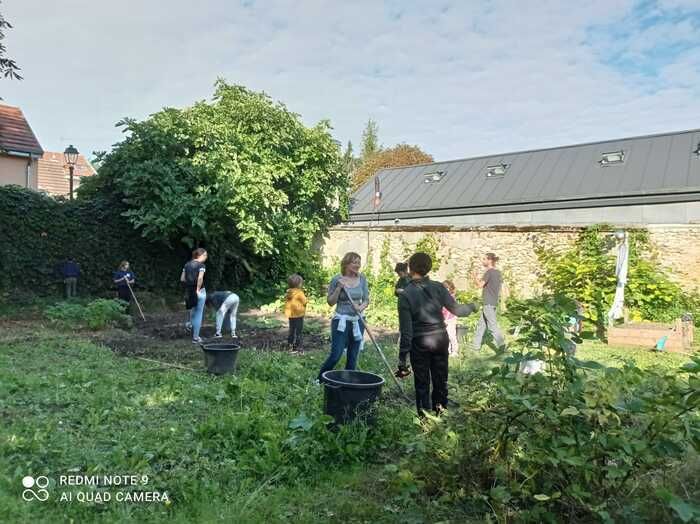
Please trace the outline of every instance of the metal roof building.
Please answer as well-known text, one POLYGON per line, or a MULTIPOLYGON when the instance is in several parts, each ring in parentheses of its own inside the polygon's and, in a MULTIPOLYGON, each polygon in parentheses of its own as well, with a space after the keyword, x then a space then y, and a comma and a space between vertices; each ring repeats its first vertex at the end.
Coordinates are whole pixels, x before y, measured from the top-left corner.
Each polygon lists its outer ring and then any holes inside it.
POLYGON ((679 224, 700 223, 700 130, 686 131, 487 156, 381 170, 352 196, 350 223, 399 223, 407 225, 579 225, 605 222, 617 224, 679 224), (379 206, 375 207, 376 177, 381 195, 379 206))

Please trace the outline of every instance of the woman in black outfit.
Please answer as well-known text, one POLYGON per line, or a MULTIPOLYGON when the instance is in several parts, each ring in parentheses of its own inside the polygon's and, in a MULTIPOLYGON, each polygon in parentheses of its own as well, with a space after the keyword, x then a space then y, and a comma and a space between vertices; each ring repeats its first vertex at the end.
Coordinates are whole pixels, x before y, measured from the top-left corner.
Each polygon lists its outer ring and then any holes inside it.
POLYGON ((477 306, 473 304, 459 305, 441 283, 431 281, 427 275, 432 267, 432 261, 429 255, 422 253, 413 254, 408 262, 411 281, 399 296, 400 351, 398 376, 407 376, 409 369, 406 362, 408 354, 413 369, 417 408, 419 416, 423 416, 425 411, 434 410, 438 415, 446 408, 448 401, 447 381, 448 377, 449 339, 442 311, 443 307, 458 317, 465 317, 477 310, 477 306), (432 396, 429 390, 432 380, 432 396))

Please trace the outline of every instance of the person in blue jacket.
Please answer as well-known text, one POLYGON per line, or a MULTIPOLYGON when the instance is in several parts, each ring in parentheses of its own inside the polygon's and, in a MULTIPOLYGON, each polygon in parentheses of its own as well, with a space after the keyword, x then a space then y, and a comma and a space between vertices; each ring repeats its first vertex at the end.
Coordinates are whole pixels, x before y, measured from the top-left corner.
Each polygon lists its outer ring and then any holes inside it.
POLYGON ((64 282, 66 298, 69 299, 77 296, 77 283, 81 274, 80 265, 72 258, 70 258, 61 265, 60 272, 64 282))

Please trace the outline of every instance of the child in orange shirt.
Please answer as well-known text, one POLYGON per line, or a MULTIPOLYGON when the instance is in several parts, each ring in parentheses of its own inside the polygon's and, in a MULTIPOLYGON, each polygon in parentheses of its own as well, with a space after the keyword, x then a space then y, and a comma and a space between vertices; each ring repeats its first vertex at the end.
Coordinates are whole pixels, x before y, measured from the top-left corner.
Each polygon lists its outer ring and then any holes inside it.
POLYGON ((303 351, 303 339, 302 335, 303 329, 303 323, 306 310, 306 306, 308 301, 302 289, 303 285, 303 278, 298 274, 293 274, 288 279, 288 288, 285 300, 285 314, 289 320, 289 327, 288 344, 291 351, 303 351))

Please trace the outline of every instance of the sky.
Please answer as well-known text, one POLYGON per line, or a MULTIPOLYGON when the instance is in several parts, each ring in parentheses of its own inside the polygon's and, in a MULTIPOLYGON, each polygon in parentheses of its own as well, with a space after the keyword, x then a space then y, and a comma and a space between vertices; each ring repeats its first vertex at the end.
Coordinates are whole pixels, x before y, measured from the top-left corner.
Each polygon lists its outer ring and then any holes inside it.
POLYGON ((681 130, 700 128, 700 0, 469 0, 322 1, 318 0, 2 0, 0 10, 13 25, 4 42, 10 55, 22 67, 23 81, 0 79, 0 94, 5 103, 21 107, 45 150, 61 151, 71 142, 82 152, 108 150, 124 137, 114 124, 124 117, 144 118, 164 107, 183 107, 211 97, 217 77, 266 93, 295 112, 309 125, 328 118, 335 138, 344 143, 352 139, 356 151, 368 117, 377 121, 382 145, 414 144, 441 160, 681 130))

